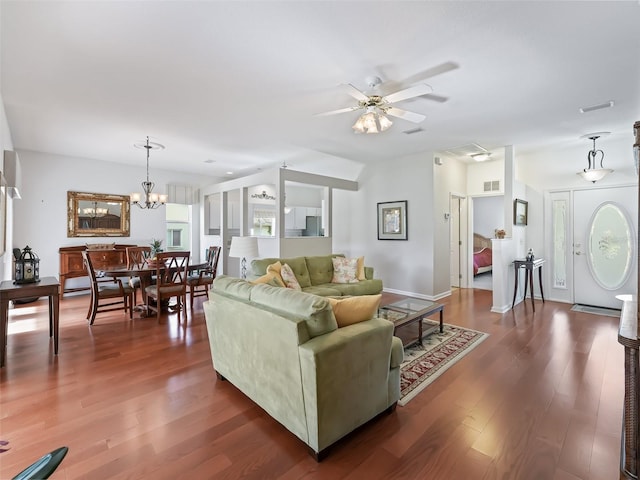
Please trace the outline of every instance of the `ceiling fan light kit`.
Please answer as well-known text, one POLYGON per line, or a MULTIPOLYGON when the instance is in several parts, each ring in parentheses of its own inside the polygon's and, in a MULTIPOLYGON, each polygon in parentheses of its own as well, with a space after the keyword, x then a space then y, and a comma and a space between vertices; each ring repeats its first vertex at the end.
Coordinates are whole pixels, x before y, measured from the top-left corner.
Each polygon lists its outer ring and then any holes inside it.
POLYGON ((603 164, 604 154, 602 150, 596 148, 595 142, 600 137, 608 135, 610 132, 598 132, 598 133, 586 135, 580 138, 588 138, 593 141, 593 148, 587 153, 588 167, 582 171, 576 173, 584 179, 593 183, 602 179, 607 175, 614 171, 611 169, 604 169, 603 164), (597 161, 599 155, 600 168, 597 168, 597 161))
POLYGON ((390 120, 382 112, 382 114, 375 111, 375 107, 368 107, 366 113, 360 116, 352 127, 355 133, 378 133, 386 130, 394 123, 390 120))
MULTIPOLYGON (((421 123, 426 117, 421 114, 404 110, 393 106, 394 103, 432 93, 433 89, 429 85, 422 83, 384 96, 378 95, 367 95, 349 83, 342 85, 346 93, 358 101, 357 105, 319 114, 319 116, 324 116, 350 112, 362 109, 365 110, 352 127, 355 133, 378 133, 387 130, 393 123, 387 116, 400 118, 415 123, 421 123)), ((381 82, 380 77, 369 77, 365 80, 371 89, 376 88, 381 82)))

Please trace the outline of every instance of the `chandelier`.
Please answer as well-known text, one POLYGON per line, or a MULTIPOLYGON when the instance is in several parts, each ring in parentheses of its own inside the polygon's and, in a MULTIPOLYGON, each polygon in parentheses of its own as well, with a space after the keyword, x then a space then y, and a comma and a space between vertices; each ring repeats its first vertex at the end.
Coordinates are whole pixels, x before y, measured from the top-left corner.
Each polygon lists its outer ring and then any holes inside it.
POLYGON ((149 141, 149 136, 147 136, 146 143, 137 143, 133 145, 137 148, 146 148, 146 180, 141 183, 144 194, 136 193, 131 193, 131 203, 136 205, 142 209, 154 209, 166 203, 167 199, 167 195, 154 193, 152 192, 155 184, 149 180, 149 153, 151 149, 158 150, 166 148, 161 144, 149 141))
POLYGON ((582 178, 593 183, 600 180, 613 171, 612 169, 607 169, 603 168, 603 164, 604 154, 602 150, 596 148, 595 142, 600 136, 608 134, 608 132, 603 132, 599 134, 591 134, 584 137, 586 137, 593 141, 593 149, 588 152, 587 156, 588 164, 588 168, 576 173, 582 177, 582 178), (597 168, 597 162, 599 156, 600 168, 597 168))
POLYGON ((356 122, 352 127, 356 133, 378 133, 387 130, 393 123, 385 114, 384 110, 380 109, 382 113, 378 113, 375 106, 367 106, 364 114, 360 116, 356 122))

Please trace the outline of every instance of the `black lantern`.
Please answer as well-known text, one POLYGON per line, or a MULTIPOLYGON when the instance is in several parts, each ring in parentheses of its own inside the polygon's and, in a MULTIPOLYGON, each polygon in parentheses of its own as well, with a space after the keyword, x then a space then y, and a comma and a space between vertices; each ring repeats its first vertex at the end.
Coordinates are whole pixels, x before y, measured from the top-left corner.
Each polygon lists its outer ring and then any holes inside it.
POLYGON ((29 246, 26 246, 19 256, 15 261, 15 284, 19 284, 34 283, 39 281, 39 257, 33 252, 29 246))

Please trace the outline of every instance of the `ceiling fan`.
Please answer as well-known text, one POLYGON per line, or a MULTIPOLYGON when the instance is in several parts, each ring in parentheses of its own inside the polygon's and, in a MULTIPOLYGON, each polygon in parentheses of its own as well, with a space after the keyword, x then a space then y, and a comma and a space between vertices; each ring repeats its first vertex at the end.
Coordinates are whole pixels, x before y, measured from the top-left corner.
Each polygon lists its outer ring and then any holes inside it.
MULTIPOLYGON (((390 127, 393 123, 385 116, 387 115, 418 123, 422 122, 427 117, 418 113, 405 110, 394 106, 397 102, 432 93, 432 87, 424 83, 420 83, 411 87, 386 95, 368 95, 350 84, 342 84, 345 92, 357 100, 357 105, 319 114, 317 116, 325 116, 361 110, 365 111, 352 127, 356 133, 377 133, 390 127)), ((368 85, 372 90, 382 83, 379 77, 375 76, 366 78, 368 85)))

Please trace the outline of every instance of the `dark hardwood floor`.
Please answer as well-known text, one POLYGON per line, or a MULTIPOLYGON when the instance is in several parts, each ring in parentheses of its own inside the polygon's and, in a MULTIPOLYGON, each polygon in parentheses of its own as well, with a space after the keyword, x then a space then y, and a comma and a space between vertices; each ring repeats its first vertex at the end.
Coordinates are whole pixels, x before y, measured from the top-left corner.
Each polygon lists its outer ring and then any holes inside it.
MULTIPOLYGON (((65 444, 71 449, 53 479, 283 478, 288 479, 478 479, 605 480, 618 478, 621 422, 624 384, 622 347, 617 343, 618 319, 569 311, 570 305, 537 301, 535 315, 529 305, 521 304, 504 315, 490 313, 491 291, 461 289, 445 300, 445 322, 488 332, 491 336, 407 405, 374 420, 335 445, 326 459, 318 465, 307 452, 306 446, 230 384, 217 380, 212 367, 201 297, 185 324, 173 313, 158 323, 155 318, 130 319, 120 312, 99 314, 92 328, 85 320, 89 296, 65 298, 61 303, 60 353, 55 358, 49 338, 46 300, 15 307, 10 314, 7 366, 0 371, 0 439, 9 441, 10 450, 0 454, 0 479, 10 478, 41 455, 65 444)), ((382 300, 387 303, 398 297, 387 293, 382 300)))

